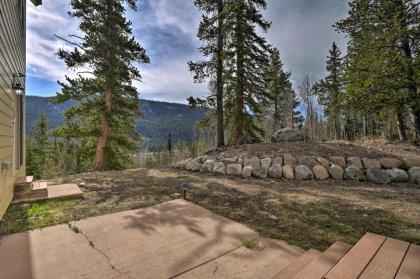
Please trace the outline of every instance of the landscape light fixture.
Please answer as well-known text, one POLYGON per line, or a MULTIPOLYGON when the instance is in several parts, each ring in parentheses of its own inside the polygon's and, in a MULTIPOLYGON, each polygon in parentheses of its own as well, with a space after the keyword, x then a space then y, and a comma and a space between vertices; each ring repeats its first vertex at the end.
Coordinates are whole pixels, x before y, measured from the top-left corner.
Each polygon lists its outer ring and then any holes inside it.
POLYGON ((23 95, 25 91, 24 83, 23 82, 23 78, 26 76, 22 74, 13 74, 12 87, 12 88, 16 93, 18 95, 23 95))

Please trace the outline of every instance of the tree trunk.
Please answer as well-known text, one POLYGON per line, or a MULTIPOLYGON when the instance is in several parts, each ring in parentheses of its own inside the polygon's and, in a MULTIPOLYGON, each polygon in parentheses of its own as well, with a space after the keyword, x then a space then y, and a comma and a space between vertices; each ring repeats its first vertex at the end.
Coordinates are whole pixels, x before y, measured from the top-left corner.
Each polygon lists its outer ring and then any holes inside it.
POLYGON ((105 104, 106 110, 103 114, 101 118, 100 134, 98 139, 94 161, 93 166, 95 171, 102 171, 104 168, 104 157, 105 149, 108 143, 110 131, 110 125, 108 119, 108 115, 111 111, 112 107, 112 89, 108 87, 104 92, 105 96, 105 104))
POLYGON ((420 108, 418 107, 414 109, 413 110, 415 125, 415 141, 419 143, 420 143, 420 108))
POLYGON ((409 38, 404 37, 402 41, 402 47, 405 57, 409 60, 409 64, 407 70, 407 90, 409 95, 408 100, 412 101, 411 106, 413 113, 415 117, 415 123, 414 127, 415 133, 415 139, 416 141, 420 140, 420 121, 419 117, 420 105, 420 98, 418 93, 417 86, 414 69, 412 53, 410 46, 409 38))
POLYGON ((217 105, 216 103, 217 109, 217 146, 222 148, 225 144, 224 137, 224 100, 223 71, 223 48, 224 44, 223 27, 223 19, 221 16, 224 8, 223 4, 223 0, 218 0, 218 13, 219 17, 218 22, 218 36, 217 59, 217 105))
POLYGON ((397 113, 398 127, 400 138, 400 140, 405 141, 407 141, 407 136, 405 124, 405 117, 403 108, 400 108, 397 113))
POLYGON ((244 129, 244 82, 244 70, 243 51, 244 45, 242 15, 242 11, 243 7, 241 5, 237 10, 235 31, 236 35, 236 62, 237 66, 236 95, 236 129, 236 138, 237 142, 243 141, 244 129))

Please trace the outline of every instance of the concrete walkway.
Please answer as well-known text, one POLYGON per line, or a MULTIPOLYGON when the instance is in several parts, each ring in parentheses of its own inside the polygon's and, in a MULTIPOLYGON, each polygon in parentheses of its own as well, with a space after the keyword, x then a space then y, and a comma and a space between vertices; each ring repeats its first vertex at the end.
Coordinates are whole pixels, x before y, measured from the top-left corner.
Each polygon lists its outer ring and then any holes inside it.
MULTIPOLYGON (((148 208, 128 211, 81 220, 68 225, 60 225, 47 228, 8 236, 0 240, 0 279, 31 278, 40 279, 55 278, 170 278, 174 277, 187 278, 214 278, 214 266, 221 266, 220 270, 226 274, 217 278, 245 278, 225 275, 237 271, 246 272, 246 266, 254 262, 256 255, 266 255, 279 261, 274 266, 286 265, 301 254, 301 250, 280 242, 262 242, 271 248, 264 252, 258 251, 253 254, 243 246, 244 241, 258 239, 258 234, 244 226, 212 213, 205 209, 183 200, 176 200, 148 208), (238 264, 238 258, 242 258, 246 261, 238 264), (231 265, 237 269, 227 271, 231 265)), ((260 267, 268 267, 267 263, 263 262, 260 267)), ((253 272, 260 270, 254 266, 253 272)))

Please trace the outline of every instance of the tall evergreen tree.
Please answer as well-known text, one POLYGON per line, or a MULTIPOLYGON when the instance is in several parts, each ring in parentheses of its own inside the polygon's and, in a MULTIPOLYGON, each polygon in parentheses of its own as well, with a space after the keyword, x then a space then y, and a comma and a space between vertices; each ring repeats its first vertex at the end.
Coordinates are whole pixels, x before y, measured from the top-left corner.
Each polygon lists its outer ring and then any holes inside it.
POLYGON ((319 97, 320 104, 324 106, 328 119, 328 123, 329 137, 336 140, 341 138, 340 131, 341 131, 340 114, 340 96, 343 90, 342 77, 342 73, 341 52, 335 42, 334 42, 327 58, 327 67, 326 67, 328 74, 326 77, 315 85, 315 89, 319 97))
MULTIPOLYGON (((225 145, 224 122, 224 83, 223 79, 224 69, 224 29, 224 4, 225 0, 197 0, 193 3, 203 12, 203 14, 198 33, 198 38, 205 44, 200 48, 200 52, 209 60, 202 60, 195 62, 189 62, 190 70, 195 73, 194 80, 199 83, 209 79, 211 82, 212 92, 216 92, 215 97, 212 93, 206 103, 216 107, 217 131, 217 145, 220 147, 225 145)), ((190 98, 190 105, 198 101, 190 98)))
POLYGON ((290 80, 291 76, 291 72, 285 72, 283 68, 283 63, 281 62, 279 50, 274 47, 271 51, 269 67, 267 69, 265 85, 271 100, 273 108, 273 118, 275 122, 275 129, 290 127, 291 129, 292 125, 293 113, 296 107, 292 85, 290 80))
POLYGON ((347 87, 345 98, 346 105, 369 112, 378 112, 391 109, 397 113, 399 120, 400 135, 406 140, 407 123, 403 120, 407 103, 416 117, 416 138, 420 138, 420 94, 418 94, 419 74, 419 68, 415 61, 419 50, 419 27, 420 17, 418 1, 414 0, 354 0, 350 5, 349 17, 337 23, 338 30, 347 34, 349 38, 348 52, 345 63, 345 80, 347 87))
POLYGON ((257 125, 257 120, 262 116, 263 110, 270 98, 265 90, 264 77, 268 63, 268 55, 269 47, 264 39, 257 31, 258 26, 264 33, 268 30, 271 23, 264 19, 261 12, 267 5, 265 0, 231 0, 225 5, 226 19, 226 37, 227 43, 226 60, 226 69, 228 81, 226 86, 227 104, 228 111, 226 112, 233 125, 233 130, 234 138, 237 143, 243 143, 249 140, 260 140, 264 133, 257 125))
POLYGON ((49 142, 48 127, 48 122, 45 116, 44 112, 41 112, 39 120, 36 123, 33 139, 31 143, 32 149, 31 156, 33 161, 28 165, 32 167, 33 174, 36 179, 42 178, 43 171, 47 164, 51 156, 51 143, 49 142))
POLYGON ((56 133, 61 136, 74 138, 86 141, 88 146, 93 149, 93 166, 94 170, 115 169, 122 168, 129 158, 127 152, 136 148, 140 137, 135 127, 135 119, 140 115, 139 102, 139 95, 133 84, 133 80, 141 80, 140 71, 135 67, 136 63, 149 63, 149 59, 144 49, 135 39, 132 34, 131 22, 125 18, 125 4, 133 10, 137 9, 135 0, 71 0, 70 4, 73 9, 68 13, 80 21, 79 29, 83 32, 83 36, 70 36, 79 42, 69 42, 75 46, 74 51, 59 50, 58 55, 66 64, 69 69, 75 70, 80 69, 75 78, 66 77, 66 82, 59 82, 62 88, 54 99, 54 103, 63 103, 69 100, 77 100, 76 104, 65 112, 65 118, 69 124, 58 129, 56 133), (88 72, 81 69, 90 68, 88 72))

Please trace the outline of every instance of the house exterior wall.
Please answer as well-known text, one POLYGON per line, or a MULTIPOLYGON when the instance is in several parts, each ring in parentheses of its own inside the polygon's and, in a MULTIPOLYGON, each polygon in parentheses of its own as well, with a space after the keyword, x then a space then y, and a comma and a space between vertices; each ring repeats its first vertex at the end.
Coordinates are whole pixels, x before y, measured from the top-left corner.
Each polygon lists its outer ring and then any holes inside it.
POLYGON ((24 152, 25 131, 24 130, 25 125, 24 96, 18 96, 12 88, 13 74, 25 74, 26 54, 26 0, 1 0, 0 3, 0 220, 10 203, 13 197, 13 189, 16 178, 25 175, 24 152))

